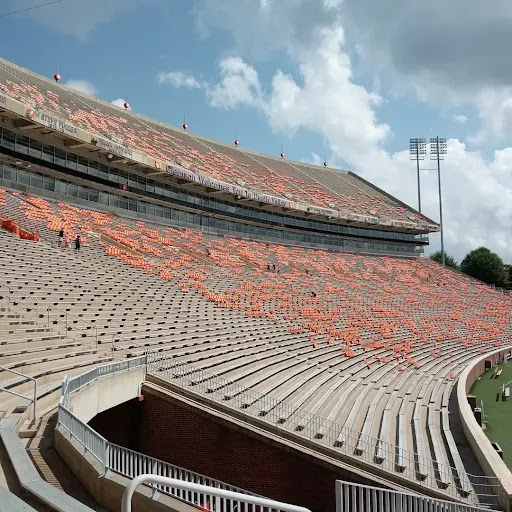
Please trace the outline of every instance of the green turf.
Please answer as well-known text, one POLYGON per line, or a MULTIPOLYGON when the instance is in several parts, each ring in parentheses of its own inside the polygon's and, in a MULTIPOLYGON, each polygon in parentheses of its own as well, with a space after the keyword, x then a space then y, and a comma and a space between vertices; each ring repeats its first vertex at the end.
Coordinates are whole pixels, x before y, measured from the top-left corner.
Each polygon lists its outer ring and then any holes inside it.
MULTIPOLYGON (((502 385, 512 381, 512 364, 503 363, 498 367, 503 370, 501 376, 497 378, 494 375, 494 368, 484 373, 474 384, 471 389, 470 394, 477 396, 477 407, 481 407, 481 400, 483 400, 485 417, 487 421, 485 432, 490 441, 498 443, 503 451, 504 455, 504 460, 510 470, 512 470, 512 436, 510 435, 512 430, 512 396, 502 402, 502 385)), ((512 393, 512 382, 507 386, 510 387, 512 393)))

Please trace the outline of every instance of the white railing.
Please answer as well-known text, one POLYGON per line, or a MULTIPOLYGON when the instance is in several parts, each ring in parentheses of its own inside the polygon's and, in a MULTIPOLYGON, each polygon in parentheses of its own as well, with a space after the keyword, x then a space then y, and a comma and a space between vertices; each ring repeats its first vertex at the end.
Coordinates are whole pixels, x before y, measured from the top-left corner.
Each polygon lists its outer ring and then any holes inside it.
MULTIPOLYGON (((144 474, 151 473, 157 477, 178 479, 195 485, 208 486, 209 493, 201 493, 186 491, 178 486, 158 486, 153 489, 193 505, 202 506, 210 500, 212 490, 223 490, 241 495, 258 497, 256 494, 203 475, 149 456, 128 449, 110 442, 73 414, 67 408, 70 394, 76 392, 91 383, 112 375, 146 366, 146 356, 141 357, 101 366, 84 373, 72 379, 64 379, 62 385, 62 393, 59 406, 57 427, 61 427, 69 433, 71 438, 79 442, 87 452, 94 456, 100 462, 104 475, 108 470, 126 477, 132 479, 144 474)), ((274 509, 278 512, 293 509, 274 509)), ((243 510, 241 509, 221 509, 225 510, 243 510)), ((243 499, 240 503, 246 503, 243 499)))
POLYGON ((414 494, 398 492, 385 489, 352 483, 337 480, 335 485, 336 495, 336 512, 454 512, 493 512, 488 508, 476 507, 465 504, 436 499, 414 494))
MULTIPOLYGON (((98 367, 73 378, 63 380, 58 423, 63 428, 100 462, 104 472, 109 470, 129 478, 134 478, 142 474, 148 473, 167 478, 175 478, 201 485, 252 495, 248 492, 218 481, 111 443, 67 410, 70 395, 92 382, 119 373, 145 367, 146 373, 158 376, 178 387, 185 388, 227 406, 294 433, 336 449, 350 456, 355 456, 362 440, 366 443, 364 449, 374 456, 366 459, 376 465, 375 457, 379 449, 384 456, 378 466, 396 471, 394 465, 399 455, 417 465, 422 461, 418 458, 409 459, 410 453, 398 453, 398 448, 386 443, 372 444, 375 440, 358 432, 354 434, 351 430, 322 418, 269 397, 249 391, 241 386, 185 364, 172 361, 158 353, 150 352, 146 355, 98 367), (388 456, 391 462, 385 465, 388 456)), ((462 482, 456 480, 444 492, 465 503, 458 503, 462 508, 431 509, 454 512, 473 511, 481 510, 472 506, 484 503, 494 505, 498 503, 496 479, 467 475, 469 483, 474 491, 466 499, 459 490, 462 482)), ((187 494, 178 489, 171 489, 173 497, 187 501, 187 494)), ((415 465, 408 474, 406 467, 403 474, 415 477, 415 465)), ((418 481, 427 489, 426 483, 435 483, 435 475, 431 481, 418 481)), ((191 504, 203 506, 204 501, 195 499, 191 504)))
POLYGON ((210 511, 242 511, 261 512, 265 511, 300 512, 311 512, 309 509, 255 496, 248 496, 239 493, 188 482, 171 478, 160 477, 150 474, 145 474, 137 477, 130 482, 123 493, 122 499, 121 512, 132 512, 131 503, 133 494, 138 486, 142 484, 154 484, 158 490, 172 489, 179 490, 189 495, 198 494, 205 496, 207 500, 202 503, 203 510, 210 511))
POLYGON ((439 464, 435 461, 378 438, 373 437, 276 399, 271 396, 255 392, 227 379, 219 377, 185 363, 181 363, 168 356, 153 352, 148 354, 148 362, 147 373, 178 387, 234 410, 239 414, 250 416, 273 426, 357 460, 361 460, 379 468, 406 478, 423 487, 438 491, 442 489, 445 494, 469 503, 479 503, 483 500, 488 504, 498 503, 499 479, 462 473, 455 468, 439 464), (441 474, 444 479, 450 479, 447 487, 438 481, 441 474))

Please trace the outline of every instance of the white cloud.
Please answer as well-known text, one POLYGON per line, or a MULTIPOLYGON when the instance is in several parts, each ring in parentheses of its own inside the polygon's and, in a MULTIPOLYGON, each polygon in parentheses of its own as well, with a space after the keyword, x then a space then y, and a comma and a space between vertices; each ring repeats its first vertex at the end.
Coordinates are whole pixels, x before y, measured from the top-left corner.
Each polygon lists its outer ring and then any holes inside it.
POLYGON ((509 136, 512 130, 512 88, 508 87, 497 89, 487 88, 477 95, 475 100, 478 110, 478 115, 481 121, 480 131, 470 140, 477 144, 495 141, 500 141, 509 136))
POLYGON ((252 106, 262 106, 262 101, 263 93, 259 79, 258 74, 254 68, 246 63, 240 57, 230 57, 223 59, 220 63, 220 71, 221 81, 212 88, 208 90, 209 101, 212 106, 228 109, 233 109, 241 105, 252 106))
MULTIPOLYGON (((125 108, 124 105, 126 101, 126 100, 122 98, 118 98, 116 99, 111 101, 111 104, 124 109, 125 108)), ((131 105, 127 110, 131 111, 131 105)))
POLYGON ((453 116, 453 120, 458 123, 462 124, 466 123, 468 119, 467 116, 460 114, 456 114, 453 116))
POLYGON ((96 95, 96 89, 94 85, 90 82, 86 80, 77 79, 69 79, 64 85, 84 93, 92 96, 96 95))
MULTIPOLYGON (((390 126, 379 120, 378 110, 384 98, 354 82, 351 58, 345 46, 343 27, 340 20, 331 17, 330 21, 323 21, 311 27, 307 45, 291 38, 280 44, 298 70, 298 77, 277 69, 266 90, 254 66, 240 58, 232 57, 222 60, 219 83, 206 89, 214 106, 228 108, 251 106, 263 113, 274 131, 290 134, 302 129, 319 133, 329 146, 330 168, 344 161, 361 176, 412 206, 417 207, 417 191, 415 167, 409 159, 408 151, 392 153, 385 150, 384 145, 391 132, 390 126)), ((445 249, 460 261, 467 251, 481 245, 486 245, 500 254, 505 261, 512 262, 512 244, 508 243, 512 212, 512 147, 496 152, 487 160, 481 152, 469 150, 464 143, 456 139, 449 139, 448 154, 442 165, 443 211, 445 234, 445 249)), ((502 133, 512 127, 512 95, 502 94, 479 99, 481 118, 486 121, 492 118, 491 112, 496 104, 506 113, 511 106, 511 115, 500 115, 486 130, 502 133)), ((422 173, 422 211, 436 221, 439 217, 437 172, 422 173)), ((258 45, 257 33, 266 34, 265 19, 253 28, 253 44, 258 45)), ((439 235, 431 235, 431 252, 439 248, 439 235)), ((248 12, 241 12, 225 23, 230 27, 237 24, 238 16, 245 16, 248 12)), ((270 17, 275 17, 274 4, 269 2, 266 8, 270 17)), ((236 11, 234 2, 225 1, 223 5, 236 11)), ((287 34, 287 20, 283 19, 283 33, 287 34)), ((234 28, 234 38, 241 38, 240 32, 234 28)), ((310 161, 322 161, 314 153, 310 161)), ((424 165, 430 167, 430 162, 425 160, 424 165)))
POLYGON ((182 87, 189 88, 200 88, 202 87, 199 81, 193 76, 189 74, 186 74, 180 71, 175 71, 173 72, 160 73, 157 75, 157 79, 160 84, 164 84, 169 85, 176 88, 182 87))

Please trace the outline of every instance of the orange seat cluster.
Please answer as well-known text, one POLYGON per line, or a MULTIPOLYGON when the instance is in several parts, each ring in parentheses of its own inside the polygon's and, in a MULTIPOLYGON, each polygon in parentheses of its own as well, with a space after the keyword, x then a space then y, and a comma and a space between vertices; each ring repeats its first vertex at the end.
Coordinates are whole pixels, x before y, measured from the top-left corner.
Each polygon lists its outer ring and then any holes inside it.
POLYGON ((366 366, 387 365, 399 371, 409 368, 418 369, 427 361, 450 358, 469 350, 478 354, 505 343, 512 331, 510 320, 512 300, 462 275, 443 269, 426 259, 398 259, 387 257, 366 257, 361 255, 274 245, 222 236, 208 237, 199 231, 155 225, 77 208, 61 203, 57 205, 29 196, 19 207, 26 217, 42 223, 42 227, 54 231, 64 226, 66 233, 91 233, 91 239, 105 237, 104 254, 170 282, 184 292, 197 294, 218 307, 239 312, 250 318, 263 319, 279 325, 314 349, 320 347, 339 351, 341 357, 360 357, 366 366))
POLYGON ((343 212, 371 215, 385 219, 427 222, 416 213, 405 208, 373 187, 368 186, 352 175, 336 176, 328 170, 307 168, 300 164, 246 154, 239 148, 234 149, 211 141, 206 145, 188 134, 136 116, 119 108, 103 104, 69 93, 66 89, 53 84, 44 84, 28 74, 16 70, 12 77, 0 77, 0 91, 15 98, 22 98, 36 109, 44 108, 80 128, 119 141, 118 143, 145 153, 157 160, 173 162, 212 178, 249 188, 258 192, 313 204, 321 207, 336 208, 343 212))

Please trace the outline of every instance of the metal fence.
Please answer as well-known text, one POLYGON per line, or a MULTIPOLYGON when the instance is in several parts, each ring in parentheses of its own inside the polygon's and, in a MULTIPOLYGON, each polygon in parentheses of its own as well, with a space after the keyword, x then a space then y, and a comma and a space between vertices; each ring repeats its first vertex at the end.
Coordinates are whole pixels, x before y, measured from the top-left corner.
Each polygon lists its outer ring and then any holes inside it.
MULTIPOLYGON (((71 438, 76 440, 101 463, 104 475, 109 470, 131 479, 144 474, 150 473, 157 476, 178 479, 183 481, 252 496, 258 495, 223 482, 146 455, 136 452, 110 442, 69 411, 67 407, 70 394, 79 390, 90 383, 108 376, 146 366, 146 356, 141 357, 98 367, 71 379, 64 379, 62 385, 62 395, 60 400, 57 425, 69 432, 71 438)), ((213 503, 211 494, 196 492, 160 485, 152 485, 154 492, 161 492, 191 504, 202 507, 209 503, 213 503)), ((227 508, 221 510, 251 510, 242 500, 226 502, 227 508)), ((277 512, 281 509, 272 509, 277 512)))
POLYGON ((185 363, 177 362, 170 357, 159 353, 149 353, 148 358, 147 373, 160 378, 180 388, 184 389, 235 410, 240 414, 251 416, 286 431, 355 459, 361 460, 392 473, 397 473, 423 487, 443 492, 459 500, 476 504, 484 502, 490 504, 498 504, 499 486, 499 479, 486 477, 475 477, 453 467, 442 465, 431 459, 405 449, 401 443, 395 445, 358 431, 353 430, 335 422, 286 403, 271 396, 250 390, 236 383, 214 375, 185 363))
POLYGON ((336 495, 336 512, 493 512, 488 508, 482 508, 464 504, 431 498, 413 494, 397 492, 375 487, 341 481, 337 480, 335 485, 336 495))

